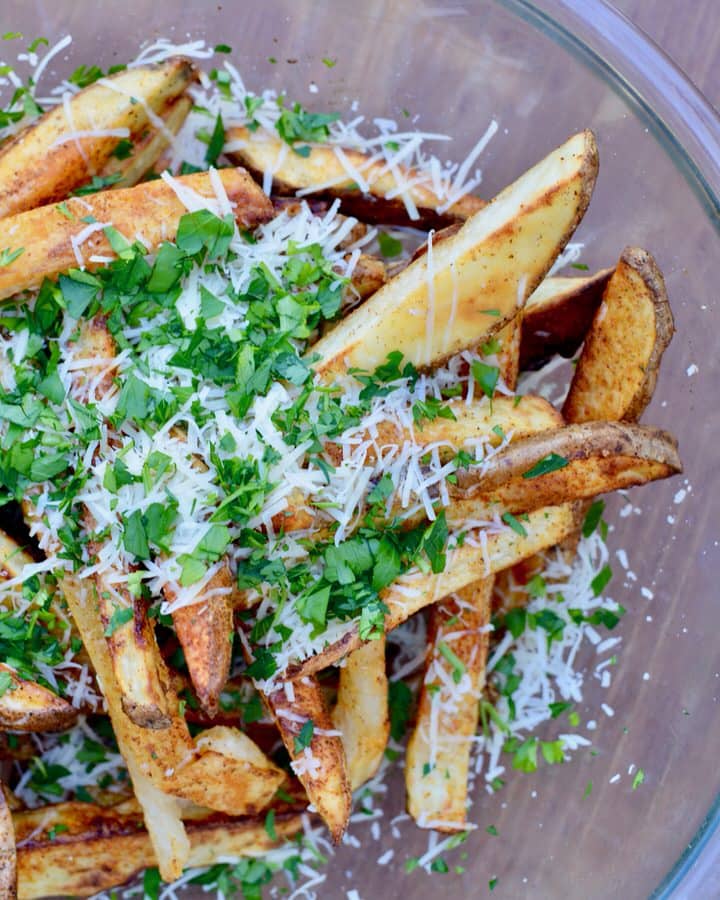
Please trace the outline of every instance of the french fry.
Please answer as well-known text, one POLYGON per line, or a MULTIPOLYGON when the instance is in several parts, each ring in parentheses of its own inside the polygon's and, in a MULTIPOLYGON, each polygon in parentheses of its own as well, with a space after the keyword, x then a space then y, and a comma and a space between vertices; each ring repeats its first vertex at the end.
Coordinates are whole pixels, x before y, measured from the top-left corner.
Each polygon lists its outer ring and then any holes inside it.
POLYGON ((163 63, 124 70, 87 87, 70 100, 50 110, 0 148, 0 217, 11 216, 67 197, 73 190, 86 182, 103 167, 120 140, 120 135, 137 133, 150 124, 150 117, 183 92, 198 75, 194 65, 185 58, 173 58, 163 63))
POLYGON ((589 329, 607 283, 613 272, 613 268, 607 268, 585 277, 547 277, 538 287, 529 298, 524 310, 519 364, 521 371, 537 367, 557 353, 567 357, 572 356, 581 345, 589 329))
POLYGON ((319 684, 314 677, 303 678, 282 683, 275 691, 262 695, 292 761, 295 772, 306 791, 308 798, 327 825, 333 840, 338 844, 346 828, 351 809, 351 793, 343 743, 334 726, 319 684), (312 730, 307 742, 301 738, 301 731, 310 721, 312 730))
MULTIPOLYGON (((15 814, 15 826, 18 836, 18 886, 20 900, 31 900, 58 895, 84 897, 119 886, 144 868, 163 864, 145 829, 135 801, 131 800, 111 809, 87 803, 68 802, 15 814), (64 825, 52 839, 49 834, 56 825, 64 825)), ((275 816, 276 841, 270 838, 262 820, 246 817, 233 819, 200 811, 187 820, 188 850, 186 866, 209 866, 222 859, 262 855, 298 832, 301 827, 301 814, 291 806, 278 807, 275 816)))
POLYGON ((408 811, 420 826, 443 831, 455 831, 466 827, 467 781, 472 741, 478 726, 479 704, 484 686, 489 635, 490 607, 494 577, 481 579, 440 601, 431 608, 429 630, 430 657, 422 685, 415 726, 408 743, 405 773, 408 811))
POLYGON ((354 170, 360 173, 367 185, 365 194, 360 190, 335 149, 326 145, 313 146, 308 156, 304 157, 296 153, 276 135, 261 128, 252 133, 247 127, 233 127, 226 132, 226 156, 242 163, 260 180, 265 171, 272 171, 274 192, 281 194, 294 194, 299 191, 310 191, 315 198, 340 198, 343 210, 367 222, 434 227, 456 221, 463 221, 485 205, 485 201, 467 194, 441 213, 443 202, 428 184, 423 184, 414 170, 398 165, 397 170, 403 183, 408 183, 407 195, 417 208, 417 217, 410 216, 402 197, 391 195, 399 193, 399 180, 383 160, 374 161, 362 152, 346 148, 339 150, 354 170))
POLYGON ((614 421, 637 421, 650 401, 657 380, 661 358, 673 335, 674 324, 662 275, 652 256, 642 249, 629 247, 624 250, 614 274, 608 282, 604 295, 585 342, 562 412, 567 420, 579 423, 602 419, 614 421))
POLYGON ((154 168, 169 145, 171 135, 177 135, 192 106, 192 101, 188 96, 183 95, 169 103, 158 113, 163 122, 163 129, 151 125, 143 133, 133 140, 133 149, 131 155, 125 159, 109 158, 100 173, 101 177, 109 178, 120 174, 119 180, 111 184, 111 189, 120 189, 134 186, 149 172, 154 168))
POLYGON ((71 704, 48 689, 34 682, 22 678, 8 665, 0 662, 0 671, 10 677, 11 685, 0 697, 0 728, 23 732, 44 732, 61 731, 70 727, 77 720, 78 712, 71 704))
POLYGON ((0 896, 12 900, 17 897, 17 874, 16 843, 13 822, 9 806, 3 790, 0 785, 0 896))
POLYGON ((650 427, 610 422, 591 422, 580 425, 572 425, 549 432, 535 434, 512 443, 485 464, 480 474, 468 470, 459 472, 457 490, 447 511, 448 524, 461 524, 469 518, 490 518, 495 514, 527 512, 538 508, 592 497, 612 490, 623 489, 674 475, 682 471, 676 441, 669 433, 650 427))
MULTIPOLYGON (((23 251, 0 270, 0 300, 40 286, 44 278, 52 278, 80 264, 92 271, 103 263, 91 262, 91 257, 111 258, 115 255, 102 229, 91 231, 85 220, 91 215, 100 224, 112 225, 130 240, 140 233, 150 248, 156 248, 160 243, 174 238, 180 218, 186 213, 186 208, 170 185, 160 180, 117 191, 106 191, 67 200, 61 208, 58 204, 30 210, 8 218, 3 223, 4 232, 14 251, 23 251)), ((230 201, 234 203, 236 220, 245 228, 251 228, 272 217, 272 204, 242 169, 222 169, 218 174, 230 201)), ((175 183, 210 201, 210 207, 217 201, 208 173, 176 177, 175 183)))
MULTIPOLYGON (((429 652, 414 726, 408 743, 405 774, 408 811, 420 826, 452 831, 464 826, 466 818, 468 776, 471 745, 479 720, 479 702, 485 684, 493 590, 497 576, 480 579, 432 606, 429 619, 429 652), (446 663, 452 663, 449 677, 446 663)), ((498 334, 499 349, 497 355, 500 375, 508 388, 515 390, 519 372, 520 341, 523 311, 498 334)), ((501 400, 496 394, 493 404, 501 400)))
MULTIPOLYGON (((545 508, 529 513, 527 520, 523 520, 524 536, 508 529, 488 535, 484 546, 471 540, 448 553, 447 564, 443 573, 437 574, 412 573, 402 577, 382 593, 382 599, 389 609, 385 619, 385 633, 391 631, 414 614, 442 597, 459 590, 480 578, 485 578, 505 569, 545 548, 559 543, 574 527, 575 521, 570 503, 562 506, 545 508)), ((343 635, 316 654, 289 664, 284 677, 296 680, 319 671, 339 661, 364 643, 359 637, 358 623, 349 623, 343 635)))
POLYGON ((470 217, 458 232, 398 274, 310 349, 322 359, 314 368, 323 380, 331 380, 353 367, 370 370, 380 365, 391 351, 400 351, 408 361, 419 367, 431 366, 467 347, 475 346, 497 331, 521 309, 575 229, 589 202, 597 171, 597 152, 594 138, 589 131, 574 136, 497 196, 487 207, 470 217))
MULTIPOLYGON (((217 713, 219 696, 227 680, 231 665, 233 625, 233 602, 230 594, 214 594, 215 591, 231 589, 235 583, 226 560, 208 582, 205 592, 208 596, 191 605, 174 610, 172 614, 173 626, 182 647, 189 673, 200 704, 210 717, 217 713)), ((169 586, 165 591, 166 600, 170 602, 175 598, 169 586)))
MULTIPOLYGON (((174 801, 175 796, 230 814, 244 815, 268 804, 285 775, 266 758, 260 766, 256 752, 242 754, 247 745, 222 739, 217 733, 204 744, 201 736, 194 742, 178 709, 178 699, 168 682, 168 706, 175 709, 168 728, 160 730, 145 729, 131 721, 125 713, 100 620, 82 586, 69 575, 62 579, 63 592, 103 691, 120 752, 127 763, 136 794, 146 814, 146 826, 155 846, 161 848, 174 827, 178 846, 180 839, 179 808, 174 801), (149 808, 143 801, 149 796, 149 808)), ((178 851, 176 855, 183 865, 182 854, 178 851)), ((166 858, 158 849, 159 858, 166 858)))
POLYGON ((342 742, 344 747, 350 784, 353 791, 371 779, 379 768, 388 740, 390 728, 388 709, 388 684, 385 658, 386 640, 384 635, 378 639, 370 641, 349 654, 339 674, 337 701, 332 714, 334 725, 342 734, 342 742))
MULTIPOLYGON (((374 426, 371 432, 359 434, 358 442, 372 440, 373 444, 368 447, 367 461, 375 460, 376 448, 412 442, 425 446, 438 444, 441 456, 453 457, 458 450, 469 442, 481 439, 494 447, 500 443, 502 434, 512 433, 515 439, 562 426, 563 419, 560 413, 545 399, 534 395, 525 395, 520 404, 512 397, 497 397, 491 404, 483 398, 469 404, 464 401, 450 401, 446 404, 455 418, 439 418, 424 422, 411 432, 390 421, 381 422, 374 426)), ((343 452, 341 446, 330 444, 325 448, 334 463, 339 463, 343 452)))

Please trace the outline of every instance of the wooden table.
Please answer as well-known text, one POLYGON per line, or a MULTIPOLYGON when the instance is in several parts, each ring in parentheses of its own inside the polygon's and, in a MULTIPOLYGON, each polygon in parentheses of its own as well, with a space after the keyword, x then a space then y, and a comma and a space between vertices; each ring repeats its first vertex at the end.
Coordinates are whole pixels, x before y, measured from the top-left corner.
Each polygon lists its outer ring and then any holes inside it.
POLYGON ((720 111, 720 0, 692 0, 691 4, 682 0, 612 0, 615 6, 644 31, 678 64, 715 107, 720 111))

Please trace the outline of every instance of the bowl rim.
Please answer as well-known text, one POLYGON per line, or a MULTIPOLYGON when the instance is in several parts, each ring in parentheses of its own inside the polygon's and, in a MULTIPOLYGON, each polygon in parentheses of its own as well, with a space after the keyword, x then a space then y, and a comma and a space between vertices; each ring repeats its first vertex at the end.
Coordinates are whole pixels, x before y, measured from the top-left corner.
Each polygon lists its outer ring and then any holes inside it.
MULTIPOLYGON (((655 138, 681 172, 707 212, 710 223, 720 236, 720 115, 679 66, 644 32, 607 0, 594 0, 590 16, 586 0, 495 0, 542 32, 599 75, 645 122, 655 138)), ((720 796, 719 792, 714 798, 695 834, 650 896, 650 900, 669 900, 689 895, 685 891, 701 887, 704 879, 720 862, 720 796)))

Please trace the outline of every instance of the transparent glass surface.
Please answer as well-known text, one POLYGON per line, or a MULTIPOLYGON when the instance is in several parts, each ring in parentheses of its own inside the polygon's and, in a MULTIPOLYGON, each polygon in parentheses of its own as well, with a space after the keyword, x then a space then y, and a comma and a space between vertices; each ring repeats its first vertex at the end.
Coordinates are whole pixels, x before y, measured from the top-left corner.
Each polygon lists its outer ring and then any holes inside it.
MULTIPOLYGON (((717 822, 720 667, 718 594, 720 493, 720 363, 716 348, 720 314, 714 265, 718 258, 719 127, 708 107, 665 57, 605 3, 564 0, 446 3, 430 0, 332 0, 271 0, 216 4, 198 0, 95 2, 3 0, 2 26, 53 39, 73 33, 72 61, 58 57, 54 69, 60 75, 82 62, 108 65, 132 55, 139 42, 164 34, 180 42, 190 35, 233 45, 235 60, 251 89, 273 86, 315 108, 344 109, 356 98, 363 113, 401 118, 403 108, 418 116, 418 127, 454 134, 453 158, 463 157, 493 117, 502 127, 483 156, 483 195, 490 196, 573 132, 590 125, 599 139, 601 170, 594 200, 577 236, 587 244, 582 259, 592 269, 613 263, 626 243, 651 249, 665 273, 678 328, 645 421, 674 431, 679 437, 685 476, 632 493, 640 513, 619 517, 621 502, 610 500, 611 548, 625 548, 636 580, 626 575, 616 557, 612 595, 629 610, 618 630, 623 639, 612 685, 606 691, 590 676, 580 717, 598 720, 592 736, 597 756, 578 751, 571 763, 528 775, 515 772, 498 795, 477 794, 471 817, 480 826, 467 843, 464 875, 404 875, 404 860, 427 849, 427 834, 405 826, 389 866, 375 864, 384 849, 363 830, 363 849, 340 848, 319 897, 342 897, 353 887, 364 897, 431 899, 441 891, 462 897, 486 896, 489 878, 498 878, 493 897, 641 898, 650 895, 720 897, 713 835, 717 822), (643 768, 646 782, 633 792, 629 765, 643 768), (691 489, 683 503, 674 502, 686 479, 691 489), (599 711, 603 701, 615 709, 612 718, 599 711), (321 63, 327 55, 338 61, 332 69, 321 63), (488 824, 495 824, 499 838, 485 833, 488 824), (653 591, 652 600, 640 594, 641 585, 653 591)), ((393 780, 387 802, 389 817, 403 811, 402 782, 393 780)))

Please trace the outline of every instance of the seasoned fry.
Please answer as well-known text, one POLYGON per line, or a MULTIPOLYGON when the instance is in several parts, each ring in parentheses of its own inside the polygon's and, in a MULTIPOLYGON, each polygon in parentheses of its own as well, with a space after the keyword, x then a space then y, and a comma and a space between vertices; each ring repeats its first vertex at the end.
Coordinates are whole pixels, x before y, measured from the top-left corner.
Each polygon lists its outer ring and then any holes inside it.
MULTIPOLYGON (((220 569, 208 582, 205 593, 211 595, 197 603, 176 609, 172 614, 173 626, 182 647, 192 682, 201 706, 210 717, 217 713, 219 696, 228 678, 231 663, 233 626, 233 604, 230 592, 234 583, 228 564, 225 560, 220 569), (225 591, 225 594, 215 594, 216 591, 225 591)), ((169 588, 165 593, 168 603, 174 599, 169 588)))
POLYGON ((637 421, 650 401, 657 380, 661 358, 673 335, 674 325, 662 275, 652 256, 642 249, 629 247, 624 250, 615 272, 607 283, 602 303, 597 311, 572 380, 571 387, 562 411, 568 421, 585 422, 602 419, 617 421, 637 421))
POLYGON ((133 139, 133 151, 127 159, 119 159, 113 156, 108 159, 100 174, 104 178, 120 175, 120 179, 111 185, 111 189, 120 189, 134 186, 149 172, 154 168, 169 145, 171 135, 177 134, 192 107, 192 100, 186 96, 181 96, 167 105, 158 113, 164 124, 163 129, 152 126, 133 139))
POLYGON ((369 298, 387 282, 387 270, 383 261, 377 258, 363 253, 358 259, 352 273, 350 283, 343 293, 343 311, 344 315, 369 298))
POLYGON ((14 900, 17 895, 17 866, 15 833, 10 809, 3 790, 0 785, 0 895, 7 900, 14 900))
POLYGON ((342 734, 351 789, 355 790, 373 777, 379 768, 389 736, 390 726, 388 712, 388 684, 385 658, 386 640, 384 635, 378 639, 370 641, 349 654, 339 676, 337 699, 332 715, 335 726, 342 734))
MULTIPOLYGON (((368 461, 375 458, 377 448, 414 441, 422 446, 441 444, 441 455, 450 457, 461 447, 471 441, 482 439, 492 446, 497 446, 501 440, 500 434, 513 433, 515 439, 562 426, 562 416, 547 400, 534 395, 526 395, 518 405, 513 397, 497 397, 491 405, 484 398, 469 404, 464 401, 450 401, 447 405, 455 418, 438 418, 422 423, 422 428, 415 428, 413 434, 390 421, 378 423, 369 434, 360 436, 362 440, 372 439, 373 443, 368 449, 368 461)), ((335 463, 342 459, 342 447, 330 444, 326 450, 335 463)))
POLYGON ((479 722, 479 704, 484 686, 489 634, 491 600, 494 578, 488 577, 477 581, 434 605, 430 614, 429 637, 430 656, 421 691, 415 727, 408 743, 405 774, 408 810, 419 825, 442 831, 455 831, 466 827, 467 782, 471 745, 479 722))
POLYGON ((511 320, 540 282, 580 221, 590 199, 597 170, 597 154, 594 138, 589 131, 575 136, 507 188, 486 207, 471 217, 455 235, 444 241, 430 253, 410 264, 311 349, 323 360, 314 367, 321 377, 328 381, 354 367, 371 370, 382 363, 391 351, 401 351, 406 359, 420 368, 434 364, 462 349, 475 346, 511 320))
POLYGON ((36 683, 23 679, 8 665, 0 662, 0 672, 6 673, 11 678, 11 685, 0 698, 0 728, 23 732, 40 732, 61 731, 71 726, 77 718, 78 712, 71 704, 48 689, 36 683))
POLYGON ((585 277, 549 277, 543 281, 529 298, 524 310, 520 354, 520 370, 536 368, 557 353, 567 357, 572 356, 582 343, 590 327, 595 313, 601 301, 603 292, 614 269, 607 268, 585 277))
POLYGON ((351 793, 343 744, 339 733, 335 729, 319 684, 313 676, 282 683, 280 687, 263 697, 292 761, 293 769, 307 792, 308 798, 326 823, 334 841, 339 842, 346 828, 351 809, 351 793), (310 730, 308 735, 303 729, 310 730))
POLYGON ((609 422, 593 422, 580 425, 571 425, 554 431, 532 435, 512 443, 486 463, 481 474, 466 470, 458 473, 458 503, 452 502, 447 511, 448 522, 461 523, 469 518, 491 518, 493 514, 528 512, 539 507, 588 498, 608 491, 634 486, 682 472, 675 439, 666 432, 649 427, 609 422))
POLYGON ((367 222, 378 222, 385 225, 407 225, 437 227, 456 221, 463 221, 485 206, 485 202, 471 195, 464 196, 444 211, 442 201, 427 184, 417 183, 417 173, 398 164, 397 170, 403 183, 412 182, 407 189, 407 197, 417 208, 417 216, 410 216, 400 193, 398 179, 383 160, 373 161, 365 154, 356 150, 319 145, 313 146, 309 155, 305 157, 293 152, 279 137, 262 129, 252 132, 247 127, 234 127, 226 132, 226 155, 240 162, 260 179, 265 171, 273 171, 273 189, 280 194, 294 194, 300 191, 308 191, 316 198, 340 198, 343 210, 367 222), (354 178, 348 177, 348 167, 342 164, 340 152, 351 166, 368 184, 365 193, 359 190, 354 178))
MULTIPOLYGON (((61 894, 83 897, 118 886, 142 869, 163 863, 146 831, 142 829, 142 817, 134 800, 112 808, 73 802, 16 813, 14 819, 18 837, 18 885, 20 900, 29 900, 61 894), (59 823, 66 827, 51 840, 47 832, 59 823)), ((189 845, 186 866, 208 866, 224 858, 262 855, 301 829, 300 814, 291 807, 279 807, 275 815, 276 840, 270 839, 262 819, 244 818, 233 819, 205 812, 188 819, 187 826, 189 845)))
MULTIPOLYGON (((109 652, 100 621, 77 581, 65 575, 62 588, 103 690, 120 751, 127 763, 138 797, 143 802, 134 779, 136 774, 141 775, 157 802, 171 794, 232 815, 243 815, 263 807, 272 797, 284 777, 283 773, 263 756, 264 763, 260 766, 256 748, 249 751, 249 745, 240 738, 238 742, 224 733, 212 733, 204 742, 202 733, 194 743, 179 710, 178 698, 168 681, 167 698, 169 708, 173 710, 169 727, 159 730, 142 728, 130 720, 123 710, 122 699, 113 671, 109 652)), ((156 836, 151 821, 145 820, 153 841, 163 840, 162 833, 156 836)))
POLYGON ((150 125, 150 119, 172 100, 180 95, 198 75, 194 65, 186 58, 175 58, 159 64, 128 69, 88 86, 68 102, 50 110, 0 148, 0 217, 14 215, 64 198, 102 169, 124 133, 127 137, 150 125))
MULTIPOLYGON (((14 251, 23 250, 21 254, 0 270, 0 300, 40 286, 44 278, 51 278, 81 264, 92 271, 102 263, 92 261, 90 257, 115 257, 114 253, 100 225, 112 225, 130 240, 140 233, 149 247, 156 248, 162 241, 174 239, 179 220, 187 210, 171 186, 161 180, 146 183, 119 191, 108 191, 68 200, 62 210, 56 205, 34 209, 6 219, 3 226, 14 251), (88 226, 83 220, 91 215, 97 222, 88 226)), ((217 172, 230 201, 235 204, 235 218, 245 228, 253 227, 272 217, 272 204, 242 169, 225 169, 217 172)), ((207 172, 175 178, 175 184, 195 192, 213 206, 216 196, 207 172)))
MULTIPOLYGON (((559 542, 573 529, 575 522, 571 505, 543 508, 530 513, 523 523, 525 534, 520 535, 508 529, 487 536, 486 548, 470 540, 449 553, 445 571, 438 575, 415 573, 404 576, 381 595, 389 610, 385 620, 385 633, 395 628, 415 613, 444 596, 457 591, 480 578, 488 577, 543 549, 559 542)), ((357 623, 350 623, 342 637, 314 655, 289 665, 285 675, 293 680, 315 673, 342 659, 365 642, 360 639, 357 623)))

